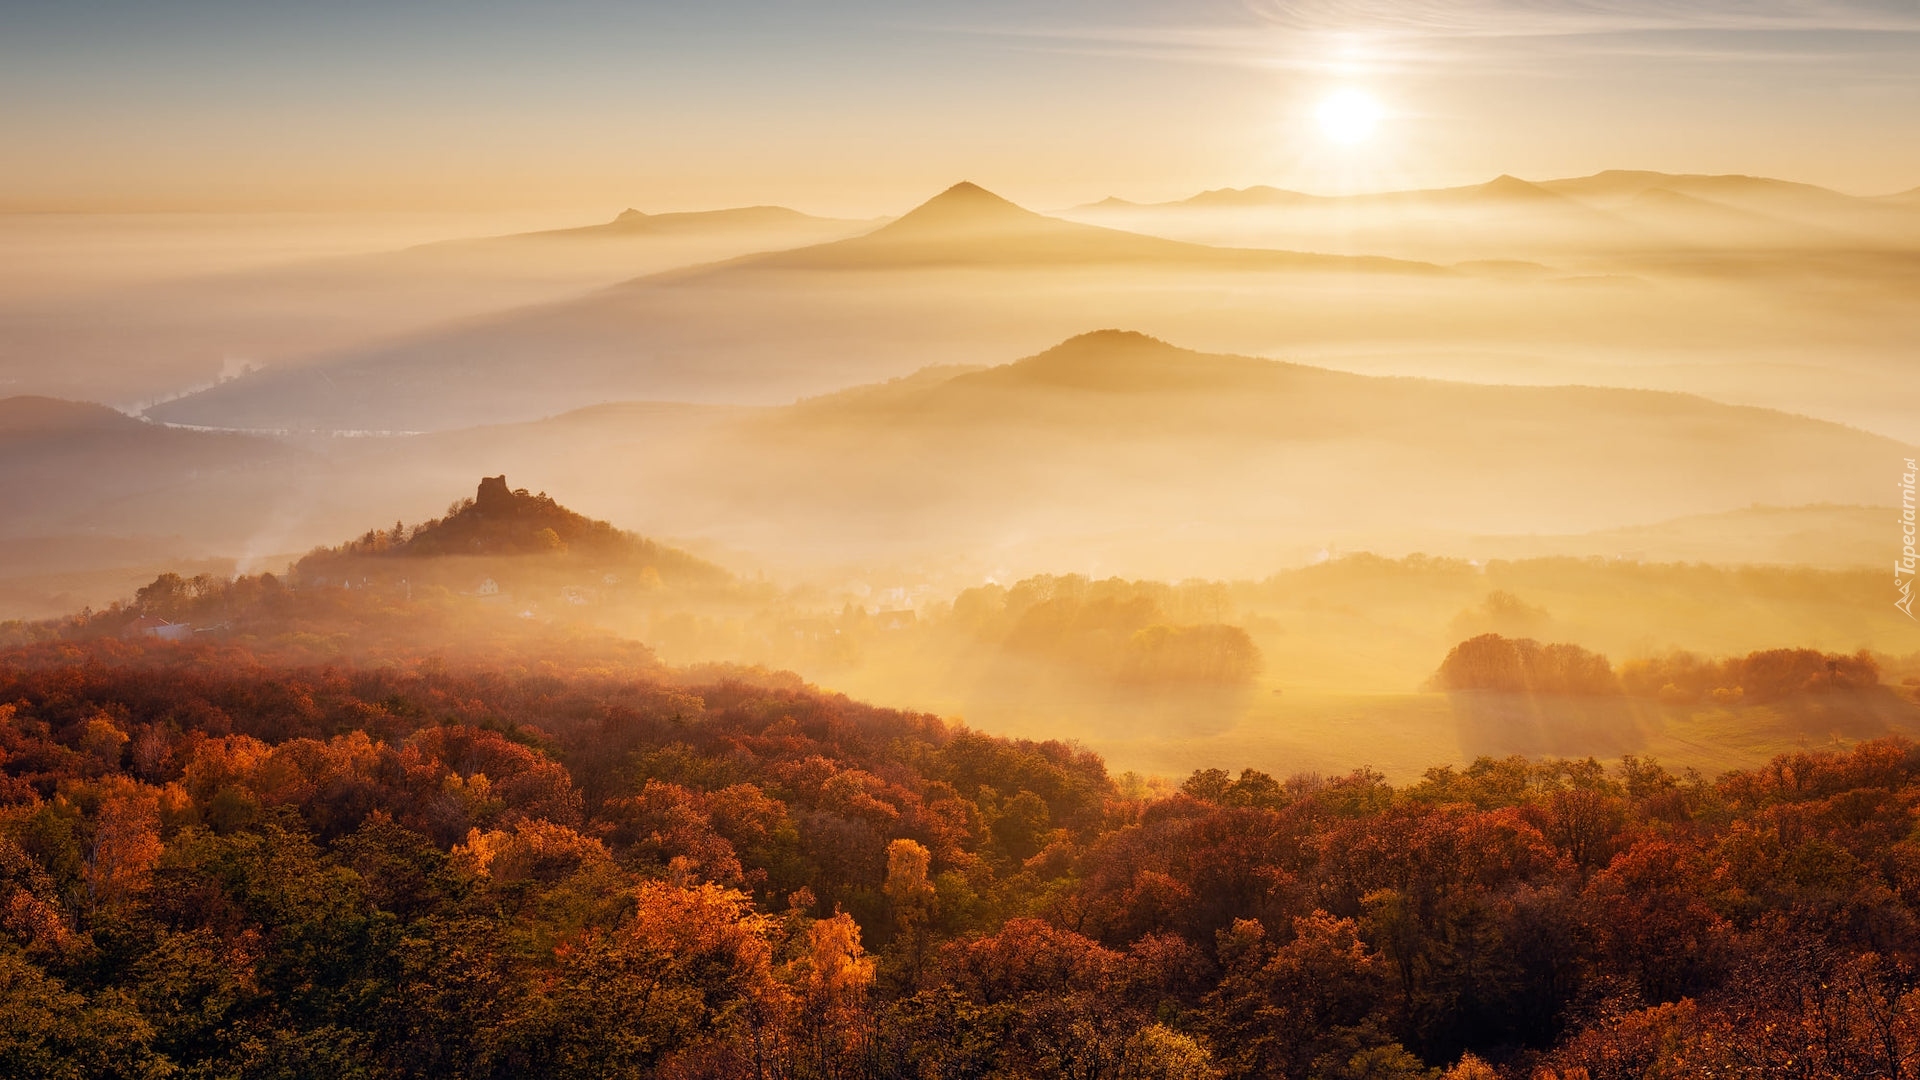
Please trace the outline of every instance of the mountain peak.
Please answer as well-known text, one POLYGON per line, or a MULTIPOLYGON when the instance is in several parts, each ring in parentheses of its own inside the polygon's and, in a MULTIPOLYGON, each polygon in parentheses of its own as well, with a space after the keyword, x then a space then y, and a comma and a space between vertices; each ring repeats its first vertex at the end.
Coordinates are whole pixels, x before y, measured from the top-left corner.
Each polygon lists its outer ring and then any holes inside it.
POLYGON ((1476 194, 1489 197, 1539 199, 1556 199, 1560 197, 1554 192, 1537 184, 1520 179, 1509 174, 1502 174, 1476 189, 1476 194))
POLYGON ((884 234, 931 232, 965 232, 1023 227, 1046 220, 1043 216, 1021 207, 971 182, 961 181, 922 204, 880 231, 884 234))
POLYGON ((1256 185, 1245 188, 1223 188, 1207 190, 1182 201, 1182 205, 1209 207, 1252 207, 1299 204, 1315 201, 1312 196, 1267 185, 1256 185))
POLYGON ((1013 203, 972 182, 964 180, 956 183, 938 195, 924 203, 922 209, 943 204, 1004 207, 1019 209, 1013 203))
POLYGON ((1074 336, 1041 353, 970 378, 978 382, 1036 385, 1083 390, 1122 391, 1178 390, 1242 372, 1249 364, 1266 366, 1264 361, 1250 361, 1243 358, 1204 356, 1135 330, 1103 329, 1074 336))
POLYGON ((1114 350, 1179 352, 1184 351, 1166 341, 1138 331, 1107 328, 1082 333, 1069 338, 1041 354, 1045 356, 1074 351, 1088 351, 1092 350, 1109 351, 1114 350))

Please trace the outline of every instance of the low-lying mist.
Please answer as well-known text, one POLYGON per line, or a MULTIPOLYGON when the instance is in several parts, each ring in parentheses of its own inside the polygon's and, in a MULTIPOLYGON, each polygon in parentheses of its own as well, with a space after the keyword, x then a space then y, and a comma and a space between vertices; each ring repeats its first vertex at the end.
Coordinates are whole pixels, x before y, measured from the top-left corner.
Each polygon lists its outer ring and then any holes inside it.
MULTIPOLYGON (((1587 648, 1617 667, 1683 651, 1723 659, 1779 647, 1876 656, 1892 681, 1914 644, 1885 579, 1899 537, 1890 498, 1911 454, 1920 397, 1899 377, 1919 325, 1920 219, 1910 205, 1749 178, 1607 175, 1333 201, 1255 189, 1151 207, 1108 202, 1046 217, 964 183, 892 222, 823 220, 777 208, 620 217, 584 227, 433 244, 252 236, 159 249, 136 222, 91 223, 99 266, 75 264, 0 304, 0 478, 0 617, 47 618, 123 600, 168 569, 207 583, 270 570, 296 591, 367 588, 379 603, 443 605, 417 632, 451 634, 464 618, 584 627, 647 642, 665 660, 791 670, 822 686, 1003 730, 1083 739, 1123 766, 1170 774, 1229 761, 1285 773, 1370 762, 1391 772, 1482 753, 1656 753, 1682 763, 1741 764, 1794 741, 1860 737, 1828 708, 1795 702, 1439 692, 1427 682, 1455 644, 1485 634, 1587 648), (556 550, 442 550, 394 575, 390 550, 481 472, 507 475, 586 515, 650 537, 652 554, 608 560, 555 531, 556 550), (141 416, 59 397, 155 406, 141 416)), ((307 649, 349 647, 352 618, 299 631, 307 649)), ((1904 696, 1855 708, 1867 726, 1906 724, 1904 696)), ((24 251, 48 235, 15 229, 0 238, 24 251)))
MULTIPOLYGON (((124 606, 72 624, 71 632, 170 635, 290 651, 310 663, 368 655, 534 660, 557 649, 598 649, 596 634, 645 644, 671 665, 727 664, 758 679, 780 671, 877 703, 955 717, 987 731, 1076 740, 1125 768, 1168 776, 1230 761, 1285 774, 1369 765, 1395 777, 1484 755, 1645 756, 1710 770, 1744 765, 1796 744, 1844 742, 1920 727, 1911 687, 1920 684, 1920 655, 1879 571, 1644 562, 1594 557, 1476 561, 1456 558, 1349 555, 1253 579, 1158 581, 1067 574, 967 585, 905 573, 791 584, 744 576, 675 547, 622 532, 494 477, 438 520, 370 529, 353 541, 309 553, 280 573, 228 585, 222 573, 158 576, 124 606), (1763 674, 1769 649, 1814 673, 1847 672, 1845 685, 1763 674), (1579 658, 1582 677, 1525 674, 1533 655, 1579 658), (1461 643, 1499 641, 1523 660, 1464 662, 1461 643)), ((31 641, 61 626, 13 624, 9 635, 31 641)))

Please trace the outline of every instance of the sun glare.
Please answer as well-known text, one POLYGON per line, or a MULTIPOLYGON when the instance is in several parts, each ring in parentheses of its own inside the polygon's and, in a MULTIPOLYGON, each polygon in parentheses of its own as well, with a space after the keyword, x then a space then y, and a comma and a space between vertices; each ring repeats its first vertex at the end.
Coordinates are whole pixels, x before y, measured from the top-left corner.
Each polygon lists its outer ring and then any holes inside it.
POLYGON ((1382 116, 1382 109, 1374 99, 1362 91, 1351 89, 1342 89, 1325 98, 1317 108, 1316 113, 1321 129, 1327 137, 1337 142, 1350 145, 1360 143, 1372 135, 1382 116))

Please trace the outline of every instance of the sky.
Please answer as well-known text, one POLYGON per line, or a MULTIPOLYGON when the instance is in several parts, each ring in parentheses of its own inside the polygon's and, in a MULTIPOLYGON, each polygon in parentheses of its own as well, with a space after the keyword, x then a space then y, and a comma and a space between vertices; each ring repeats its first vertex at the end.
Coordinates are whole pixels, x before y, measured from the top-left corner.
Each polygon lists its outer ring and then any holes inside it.
POLYGON ((894 213, 964 177, 1034 207, 1055 208, 1115 195, 1138 200, 1177 198, 1208 188, 1265 184, 1326 193, 1475 183, 1506 173, 1538 180, 1615 168, 1770 175, 1874 195, 1920 187, 1920 4, 1912 0, 1042 0, 705 0, 699 3, 485 0, 0 0, 0 210, 671 210, 770 202, 845 216, 894 213), (1330 137, 1317 118, 1324 101, 1359 93, 1380 115, 1371 136, 1353 143, 1330 137))

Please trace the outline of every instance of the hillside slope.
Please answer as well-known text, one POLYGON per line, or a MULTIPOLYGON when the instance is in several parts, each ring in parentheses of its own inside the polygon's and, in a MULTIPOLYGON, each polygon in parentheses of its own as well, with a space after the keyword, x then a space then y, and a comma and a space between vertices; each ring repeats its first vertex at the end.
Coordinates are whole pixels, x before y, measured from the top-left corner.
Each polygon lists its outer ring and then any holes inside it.
POLYGON ((0 383, 24 392, 107 401, 130 408, 198 388, 251 367, 287 368, 449 323, 577 297, 644 274, 843 238, 873 228, 872 222, 817 218, 775 206, 647 215, 632 209, 599 224, 537 232, 456 239, 349 255, 295 258, 243 270, 210 273, 185 267, 150 280, 72 288, 43 297, 0 294, 0 383))
MULTIPOLYGON (((1718 404, 1687 395, 1581 387, 1496 386, 1353 375, 1304 365, 1184 350, 1141 334, 1107 331, 1079 336, 1025 360, 985 369, 942 369, 776 408, 709 414, 702 424, 659 431, 650 412, 599 410, 496 431, 490 441, 500 467, 540 474, 618 519, 711 539, 782 562, 937 556, 1036 572, 1070 567, 1156 576, 1264 572, 1325 546, 1396 551, 1444 549, 1449 538, 1588 533, 1752 506, 1874 501, 1883 498, 1887 467, 1909 452, 1892 440, 1790 414, 1718 404)), ((466 438, 447 434, 422 445, 464 446, 466 438)))
POLYGON ((24 395, 0 400, 0 504, 9 508, 0 521, 0 538, 44 537, 73 532, 114 535, 177 535, 199 538, 229 535, 253 510, 239 502, 243 493, 258 496, 305 463, 307 456, 275 440, 246 435, 174 429, 137 419, 101 405, 24 395), (188 493, 217 486, 227 497, 203 502, 188 493))

